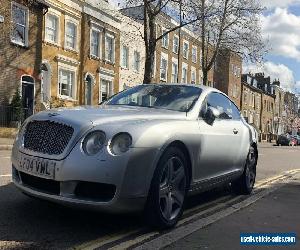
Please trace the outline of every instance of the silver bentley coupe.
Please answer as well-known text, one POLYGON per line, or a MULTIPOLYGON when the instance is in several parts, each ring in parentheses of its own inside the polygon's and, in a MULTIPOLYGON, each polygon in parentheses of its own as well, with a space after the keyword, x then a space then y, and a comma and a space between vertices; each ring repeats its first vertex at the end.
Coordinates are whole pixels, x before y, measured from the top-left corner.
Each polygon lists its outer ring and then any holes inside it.
POLYGON ((257 133, 253 127, 248 125, 233 102, 223 93, 215 89, 202 86, 181 84, 147 84, 137 86, 119 93, 107 100, 98 107, 79 107, 71 109, 58 109, 37 113, 24 122, 14 143, 12 154, 12 171, 14 184, 24 193, 30 196, 66 205, 117 213, 144 211, 146 219, 155 226, 161 228, 169 228, 174 226, 182 214, 187 195, 201 192, 229 183, 238 194, 250 194, 254 185, 256 174, 256 165, 258 157, 257 144, 257 133))

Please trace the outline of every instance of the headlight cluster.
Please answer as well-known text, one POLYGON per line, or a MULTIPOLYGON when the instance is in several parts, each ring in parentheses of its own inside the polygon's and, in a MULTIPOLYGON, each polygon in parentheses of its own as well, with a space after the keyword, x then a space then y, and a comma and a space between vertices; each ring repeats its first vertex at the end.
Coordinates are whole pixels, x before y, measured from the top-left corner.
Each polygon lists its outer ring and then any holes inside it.
POLYGON ((97 154, 103 147, 105 143, 106 137, 104 132, 100 131, 95 131, 90 133, 85 137, 85 138, 83 142, 83 149, 86 154, 91 156, 97 154))
MULTIPOLYGON (((83 150, 87 155, 91 156, 95 155, 100 152, 103 147, 104 147, 106 139, 106 136, 104 132, 100 131, 94 131, 90 133, 84 138, 82 145, 83 150)), ((115 135, 112 139, 109 145, 109 148, 112 154, 116 155, 120 155, 127 152, 132 144, 132 137, 127 133, 123 132, 115 135)))
POLYGON ((128 151, 130 147, 132 144, 132 139, 130 135, 131 134, 125 133, 120 133, 116 135, 115 135, 112 140, 110 144, 110 148, 111 152, 115 155, 120 155, 128 151))

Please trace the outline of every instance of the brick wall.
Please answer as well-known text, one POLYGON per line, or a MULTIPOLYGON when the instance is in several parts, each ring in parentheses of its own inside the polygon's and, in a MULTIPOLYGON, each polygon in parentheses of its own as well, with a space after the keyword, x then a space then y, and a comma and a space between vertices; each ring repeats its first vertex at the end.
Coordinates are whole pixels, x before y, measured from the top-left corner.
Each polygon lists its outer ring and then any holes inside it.
POLYGON ((0 70, 0 105, 7 105, 11 101, 12 97, 16 90, 21 88, 21 75, 29 75, 33 77, 35 81, 35 94, 37 104, 40 97, 40 67, 42 55, 41 46, 42 42, 42 32, 43 8, 39 5, 34 5, 28 6, 26 0, 22 1, 20 0, 14 1, 19 4, 20 4, 29 10, 28 42, 28 46, 24 47, 19 46, 12 43, 10 38, 11 18, 11 1, 7 0, 1 0, 0 15, 4 16, 4 23, 0 23, 0 70))
POLYGON ((231 100, 240 108, 241 98, 240 100, 241 92, 241 85, 242 63, 242 58, 232 52, 228 50, 221 50, 216 60, 215 66, 214 79, 215 87, 223 92, 228 95, 231 100))

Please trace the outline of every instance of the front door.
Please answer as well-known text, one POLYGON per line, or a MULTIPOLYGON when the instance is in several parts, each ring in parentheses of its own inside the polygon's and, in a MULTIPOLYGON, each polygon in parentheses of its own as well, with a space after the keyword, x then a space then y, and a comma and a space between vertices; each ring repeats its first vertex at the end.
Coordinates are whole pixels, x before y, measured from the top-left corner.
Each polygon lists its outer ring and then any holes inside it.
POLYGON ((23 76, 22 79, 22 103, 24 110, 24 117, 25 119, 33 114, 34 110, 34 80, 32 77, 28 76, 23 76))
POLYGON ((85 104, 88 105, 92 105, 92 85, 93 85, 91 76, 88 75, 86 78, 85 83, 86 83, 85 86, 85 104))
POLYGON ((196 172, 196 178, 199 180, 208 179, 230 173, 234 170, 236 162, 235 154, 239 153, 239 138, 240 134, 235 132, 240 129, 232 118, 232 109, 230 100, 225 96, 219 93, 210 93, 207 97, 202 106, 202 108, 198 122, 200 135, 200 145, 198 157, 198 166, 196 172), (219 110, 221 114, 212 124, 208 124, 204 118, 203 115, 208 106, 214 107, 219 110))

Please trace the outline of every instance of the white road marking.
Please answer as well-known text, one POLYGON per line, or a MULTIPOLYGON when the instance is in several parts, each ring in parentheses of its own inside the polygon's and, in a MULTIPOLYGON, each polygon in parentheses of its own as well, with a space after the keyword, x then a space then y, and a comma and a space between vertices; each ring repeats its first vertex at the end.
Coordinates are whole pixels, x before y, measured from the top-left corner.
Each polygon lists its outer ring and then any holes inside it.
POLYGON ((12 175, 10 174, 6 174, 8 175, 0 175, 0 177, 12 177, 12 175))

